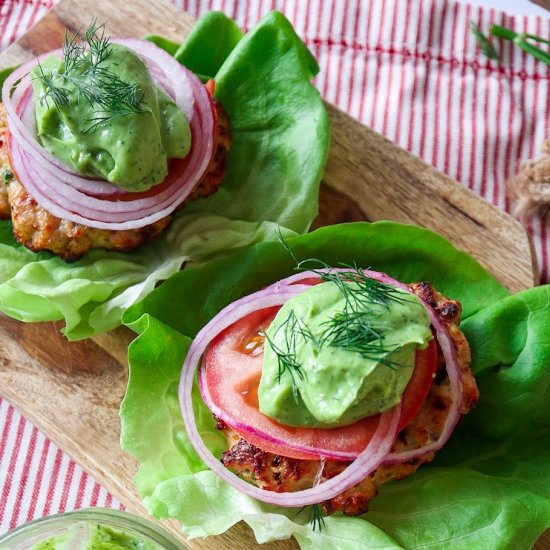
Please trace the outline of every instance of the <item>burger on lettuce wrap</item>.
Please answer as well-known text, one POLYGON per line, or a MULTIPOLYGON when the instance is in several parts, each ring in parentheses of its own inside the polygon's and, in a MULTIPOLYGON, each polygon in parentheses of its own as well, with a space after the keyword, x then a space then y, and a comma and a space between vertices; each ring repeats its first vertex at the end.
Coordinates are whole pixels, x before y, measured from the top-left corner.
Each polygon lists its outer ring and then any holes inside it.
POLYGON ((5 123, 2 128, 0 211, 13 219, 0 221, 0 310, 22 321, 65 321, 64 334, 70 339, 81 339, 118 326, 122 312, 185 265, 194 265, 258 241, 274 239, 280 227, 286 237, 307 231, 317 212, 319 183, 328 151, 328 117, 319 94, 310 81, 318 71, 317 63, 281 13, 269 13, 245 36, 231 19, 218 12, 205 15, 173 56, 165 51, 167 42, 155 39, 165 50, 150 41, 108 39, 98 25, 92 25, 83 39, 67 38, 64 50, 41 57, 11 73, 4 82, 5 123))
POLYGON ((302 548, 530 548, 550 522, 548 387, 550 346, 543 333, 550 320, 548 287, 536 287, 513 296, 472 258, 429 230, 388 222, 346 224, 322 228, 308 235, 256 245, 193 270, 181 272, 126 312, 124 321, 140 335, 130 346, 130 382, 121 410, 123 448, 134 455, 142 465, 134 481, 150 513, 159 518, 178 518, 187 537, 218 535, 242 519, 251 526, 259 543, 294 536, 302 548))

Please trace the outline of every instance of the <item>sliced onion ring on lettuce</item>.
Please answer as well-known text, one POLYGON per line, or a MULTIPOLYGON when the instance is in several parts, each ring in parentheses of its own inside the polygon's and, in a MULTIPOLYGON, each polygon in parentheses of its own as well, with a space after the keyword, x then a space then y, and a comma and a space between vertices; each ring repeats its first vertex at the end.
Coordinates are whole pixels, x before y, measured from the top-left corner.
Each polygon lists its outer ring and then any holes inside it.
POLYGON ((171 160, 170 171, 164 182, 146 193, 127 192, 108 182, 85 176, 71 170, 43 148, 33 134, 34 99, 29 72, 38 61, 32 61, 22 66, 7 79, 3 88, 9 128, 8 139, 12 169, 23 186, 36 202, 54 216, 90 227, 111 230, 138 229, 153 223, 173 213, 187 198, 205 173, 213 153, 214 114, 212 102, 209 94, 196 77, 167 54, 149 42, 117 39, 117 43, 125 45, 145 57, 149 68, 156 67, 159 60, 164 62, 155 83, 162 84, 166 91, 170 89, 179 107, 190 112, 189 120, 193 144, 186 159, 171 160), (177 90, 192 90, 190 101, 186 93, 177 90), (10 98, 11 87, 19 81, 20 81, 10 98))
MULTIPOLYGON (((461 397, 460 373, 453 344, 444 325, 432 308, 425 301, 421 300, 429 316, 445 359, 450 385, 452 405, 441 434, 437 441, 426 447, 410 453, 391 455, 390 451, 398 431, 398 424, 401 412, 400 405, 381 415, 378 426, 366 447, 344 471, 329 480, 308 489, 292 492, 279 493, 262 489, 250 484, 228 471, 210 451, 203 441, 196 424, 192 395, 193 381, 200 366, 202 357, 211 342, 224 330, 242 318, 259 310, 280 305, 308 289, 308 285, 299 285, 299 279, 315 278, 319 274, 310 271, 279 281, 264 289, 243 298, 225 307, 198 333, 189 350, 183 366, 179 389, 180 404, 185 424, 190 440, 198 454, 211 470, 225 481, 245 494, 261 501, 286 507, 299 507, 328 500, 352 487, 364 479, 385 461, 408 460, 425 452, 437 450, 447 441, 460 415, 461 397)), ((208 407, 220 418, 246 436, 247 430, 255 430, 243 419, 239 420, 227 416, 227 412, 212 398, 203 368, 199 376, 201 393, 208 407)), ((368 277, 411 293, 407 286, 382 273, 365 270, 364 274, 368 277)), ((331 272, 331 268, 319 270, 325 273, 331 272)), ((312 449, 298 449, 308 452, 312 449)), ((265 439, 269 434, 261 434, 265 439)), ((314 451, 322 453, 318 448, 314 451)))

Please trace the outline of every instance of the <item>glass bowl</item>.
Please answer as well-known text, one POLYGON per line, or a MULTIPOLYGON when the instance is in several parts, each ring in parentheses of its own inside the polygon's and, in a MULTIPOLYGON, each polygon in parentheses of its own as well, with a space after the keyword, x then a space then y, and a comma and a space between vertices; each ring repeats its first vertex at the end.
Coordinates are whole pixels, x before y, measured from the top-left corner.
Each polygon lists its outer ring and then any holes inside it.
POLYGON ((100 532, 103 536, 112 537, 119 540, 122 548, 126 548, 138 550, 183 550, 187 547, 157 525, 143 518, 128 513, 110 509, 100 508, 88 508, 80 510, 44 517, 20 526, 0 537, 0 550, 55 550, 68 548, 82 550, 90 550, 94 548, 104 548, 101 544, 94 546, 90 541, 100 532), (56 544, 49 542, 52 538, 56 544))

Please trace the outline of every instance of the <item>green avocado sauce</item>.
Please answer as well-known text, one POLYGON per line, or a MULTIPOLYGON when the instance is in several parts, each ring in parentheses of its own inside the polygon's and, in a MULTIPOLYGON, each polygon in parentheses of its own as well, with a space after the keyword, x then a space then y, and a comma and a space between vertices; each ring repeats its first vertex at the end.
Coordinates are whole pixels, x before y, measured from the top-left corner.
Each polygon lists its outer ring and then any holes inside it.
POLYGON ((374 414, 388 410, 400 402, 402 394, 412 374, 417 349, 424 349, 432 338, 429 317, 419 299, 415 296, 389 286, 366 279, 358 282, 329 281, 319 284, 292 298, 283 305, 266 332, 262 375, 259 387, 259 406, 261 412, 285 425, 326 428, 346 425, 374 414))
POLYGON ((62 60, 51 56, 31 71, 35 101, 35 114, 38 139, 49 152, 83 174, 99 176, 128 191, 143 191, 163 181, 168 173, 168 158, 185 158, 191 146, 191 134, 189 125, 184 114, 168 96, 154 84, 144 62, 127 47, 110 43, 99 61, 90 54, 79 54, 67 69, 67 54, 62 60), (127 98, 133 93, 132 100, 127 98))
POLYGON ((140 538, 119 530, 115 530, 97 523, 80 522, 71 526, 64 532, 58 535, 53 536, 33 546, 32 550, 67 550, 71 549, 86 550, 160 550, 160 546, 152 544, 140 538))

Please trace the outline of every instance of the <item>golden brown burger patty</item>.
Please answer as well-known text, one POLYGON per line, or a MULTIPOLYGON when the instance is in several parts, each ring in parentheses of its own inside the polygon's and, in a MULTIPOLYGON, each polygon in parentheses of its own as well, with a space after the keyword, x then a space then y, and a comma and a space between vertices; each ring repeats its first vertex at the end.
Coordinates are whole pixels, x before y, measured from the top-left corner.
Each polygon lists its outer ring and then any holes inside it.
MULTIPOLYGON (((216 426, 227 437, 228 449, 222 456, 223 465, 248 481, 264 489, 279 492, 290 492, 310 488, 318 476, 321 482, 334 477, 348 466, 350 462, 340 461, 327 461, 323 464, 319 461, 294 459, 266 452, 248 442, 219 419, 216 426)), ((451 396, 443 355, 438 345, 438 361, 436 373, 427 397, 418 415, 399 433, 392 450, 396 452, 417 449, 437 439, 441 433, 451 405, 451 396)), ((446 298, 434 290, 429 283, 410 284, 412 291, 430 303, 446 326, 456 349, 463 389, 461 414, 465 414, 477 403, 478 391, 470 366, 471 358, 468 342, 459 327, 462 306, 457 302, 446 298)), ((348 515, 357 515, 366 512, 370 501, 378 492, 380 486, 388 481, 402 479, 414 473, 421 464, 429 462, 434 459, 434 453, 426 453, 407 462, 392 464, 383 464, 360 483, 330 500, 321 503, 326 514, 340 511, 348 515)))
MULTIPOLYGON (((1 182, 0 195, 0 220, 12 218, 14 238, 32 251, 49 250, 67 261, 74 261, 93 248, 102 248, 110 250, 125 251, 132 250, 152 240, 162 233, 171 224, 172 216, 168 216, 152 224, 137 229, 127 230, 108 230, 93 228, 56 217, 39 205, 26 191, 22 184, 14 177, 10 179, 11 169, 7 144, 7 125, 5 107, 0 102, 0 179, 6 172, 8 183, 1 182)), ((223 179, 227 155, 231 144, 231 135, 228 117, 219 103, 215 102, 217 117, 217 131, 214 143, 214 153, 206 173, 191 194, 188 200, 193 200, 210 195, 216 191, 223 179)))

